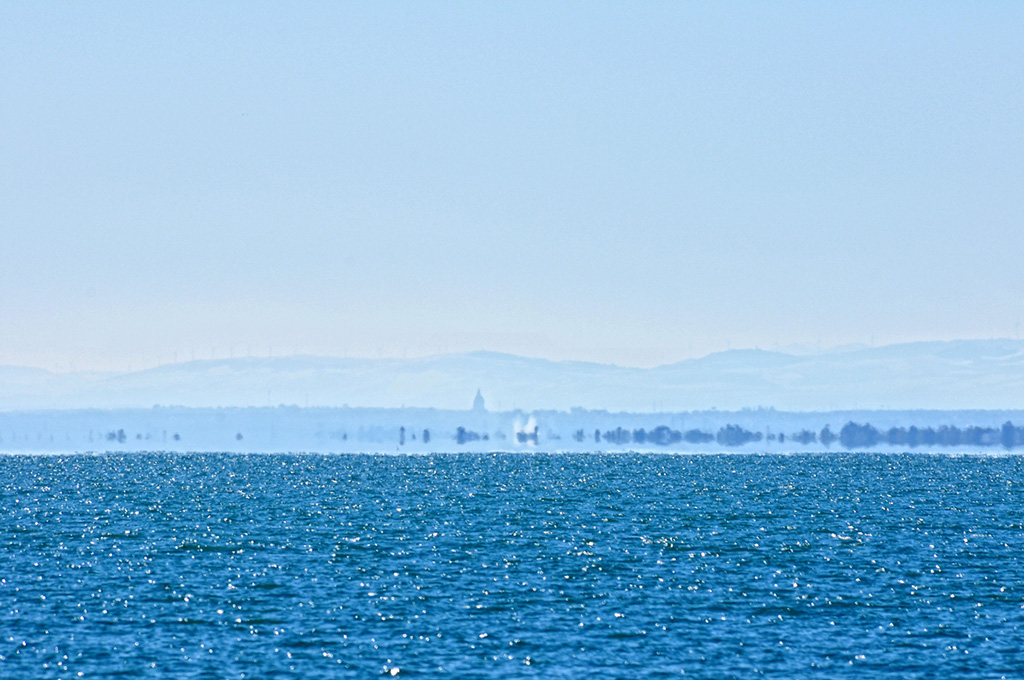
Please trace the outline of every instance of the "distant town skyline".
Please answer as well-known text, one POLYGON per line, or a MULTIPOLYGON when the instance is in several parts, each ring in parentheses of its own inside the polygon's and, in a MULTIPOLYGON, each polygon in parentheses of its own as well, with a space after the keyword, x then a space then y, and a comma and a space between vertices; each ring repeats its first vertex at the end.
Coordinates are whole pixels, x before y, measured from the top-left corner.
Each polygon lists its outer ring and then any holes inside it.
POLYGON ((1024 163, 1024 51, 1020 50, 1021 3, 963 4, 471 4, 69 4, 0 4, 0 364, 67 370, 125 370, 194 358, 282 355, 401 357, 488 350, 533 357, 652 367, 731 348, 775 348, 1019 336, 1024 316, 1024 163))

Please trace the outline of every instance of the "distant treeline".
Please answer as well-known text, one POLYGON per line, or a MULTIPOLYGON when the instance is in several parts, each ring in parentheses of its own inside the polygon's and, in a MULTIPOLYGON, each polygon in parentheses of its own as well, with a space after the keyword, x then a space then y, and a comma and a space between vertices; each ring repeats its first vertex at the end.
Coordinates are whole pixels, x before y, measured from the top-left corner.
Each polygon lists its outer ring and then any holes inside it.
POLYGON ((938 446, 943 447, 968 446, 1001 446, 1008 449, 1024 445, 1024 427, 1018 427, 1008 420, 1000 428, 982 427, 966 427, 962 429, 954 426, 942 426, 938 428, 892 427, 887 430, 880 430, 867 423, 863 424, 849 422, 840 430, 839 441, 846 448, 869 448, 879 445, 898 447, 938 446))
MULTIPOLYGON (((789 440, 805 445, 819 441, 828 446, 838 438, 826 425, 819 434, 807 429, 791 435, 756 432, 748 430, 738 425, 729 424, 722 427, 715 434, 697 429, 682 431, 663 425, 649 430, 642 428, 629 430, 621 427, 603 432, 596 428, 591 435, 581 428, 572 435, 574 440, 581 443, 590 441, 618 445, 638 444, 643 445, 671 446, 682 443, 693 444, 706 444, 715 440, 720 445, 733 447, 766 440, 784 442, 789 440)), ((462 445, 471 442, 489 439, 489 435, 475 432, 459 426, 454 437, 457 444, 462 445)), ((516 432, 516 441, 521 444, 526 443, 538 444, 540 439, 537 427, 528 432, 516 432)))
MULTIPOLYGON (((603 432, 596 428, 593 434, 593 442, 599 443, 603 442, 620 445, 633 443, 640 444, 652 444, 660 446, 668 446, 685 442, 691 444, 703 444, 714 441, 727 446, 739 446, 752 442, 763 441, 765 434, 760 432, 753 432, 736 425, 727 425, 720 428, 716 434, 695 429, 685 431, 675 430, 663 425, 649 430, 643 428, 630 430, 619 427, 603 432)), ((577 430, 573 438, 580 443, 588 439, 584 430, 577 430)), ((813 439, 814 434, 810 433, 813 439)))
MULTIPOLYGON (((598 428, 593 431, 593 441, 621 445, 633 443, 638 444, 652 444, 660 446, 670 446, 684 442, 690 444, 704 444, 714 441, 723 446, 739 446, 764 440, 784 442, 788 439, 803 444, 809 444, 819 440, 827 445, 837 438, 827 426, 818 434, 808 429, 791 435, 756 432, 748 430, 738 425, 729 424, 722 427, 715 433, 694 429, 679 431, 663 425, 649 430, 642 428, 630 430, 619 427, 602 432, 598 428)), ((581 429, 576 431, 573 438, 579 443, 589 440, 587 433, 581 429)))
MULTIPOLYGON (((892 427, 883 431, 867 423, 861 424, 846 422, 837 435, 827 425, 818 432, 806 429, 792 434, 752 431, 735 424, 724 425, 714 433, 697 429, 682 431, 663 425, 650 429, 627 429, 620 427, 610 430, 595 429, 592 434, 583 429, 576 430, 572 438, 579 443, 591 442, 622 446, 634 444, 666 447, 682 444, 698 445, 713 442, 725 447, 737 447, 762 441, 784 443, 789 442, 806 446, 817 443, 827 448, 836 442, 846 449, 863 449, 877 446, 900 447, 952 447, 963 446, 982 447, 1001 446, 1007 449, 1024 446, 1024 427, 1016 427, 1009 420, 998 428, 972 426, 961 428, 955 426, 925 427, 892 427)), ((458 445, 490 440, 492 436, 459 426, 454 437, 458 445)), ((539 427, 534 426, 531 431, 518 431, 513 435, 519 444, 540 444, 539 427)), ((124 443, 128 437, 123 429, 106 433, 106 440, 124 443)), ((402 426, 399 431, 399 445, 406 445, 407 430, 402 426)), ((430 430, 422 429, 421 440, 425 445, 431 441, 430 430)), ((234 437, 241 442, 243 436, 240 431, 234 437)), ((496 433, 496 438, 504 440, 504 433, 496 433)), ((179 441, 181 436, 174 432, 173 439, 179 441)), ((418 437, 412 432, 410 438, 414 442, 418 437)), ((143 435, 138 433, 135 439, 142 439, 143 435)))
MULTIPOLYGON (((972 426, 961 428, 955 426, 927 427, 892 427, 883 431, 869 424, 859 424, 851 421, 846 423, 837 435, 827 425, 818 432, 806 429, 791 434, 753 431, 734 424, 723 425, 714 433, 698 429, 676 430, 664 425, 649 429, 627 429, 620 427, 610 430, 595 429, 592 434, 582 429, 576 430, 572 438, 580 443, 592 441, 596 444, 673 446, 683 443, 697 445, 715 442, 721 446, 736 447, 763 441, 783 443, 790 442, 806 446, 817 443, 827 448, 837 442, 846 449, 869 448, 881 445, 892 447, 946 447, 967 446, 978 447, 1001 446, 1008 449, 1024 445, 1024 427, 1017 427, 1008 421, 1000 428, 972 426)), ((456 439, 459 444, 480 439, 479 435, 460 427, 456 439)), ((535 430, 527 436, 523 432, 518 435, 520 443, 538 443, 538 436, 535 430)))
MULTIPOLYGON (((367 428, 360 426, 353 436, 357 441, 397 442, 398 446, 432 446, 435 439, 445 440, 451 437, 457 446, 505 448, 508 444, 562 447, 557 442, 565 436, 577 442, 569 448, 580 450, 600 450, 610 446, 646 448, 655 447, 698 448, 702 446, 738 447, 761 444, 768 450, 786 450, 786 444, 803 451, 815 445, 828 449, 835 443, 848 450, 882 447, 889 449, 911 448, 1001 447, 1007 450, 1024 447, 1024 427, 1017 427, 1009 420, 1001 426, 899 426, 879 428, 869 423, 848 422, 836 433, 827 425, 819 430, 807 429, 786 433, 766 424, 763 429, 751 430, 737 424, 726 424, 716 429, 675 429, 665 424, 650 428, 576 429, 579 423, 562 423, 562 430, 541 429, 531 416, 528 425, 516 424, 511 432, 501 427, 488 431, 475 431, 464 426, 456 427, 454 433, 446 427, 435 430, 402 426, 394 428, 383 426, 367 428)), ((185 436, 173 430, 128 431, 121 429, 88 430, 88 442, 103 441, 142 448, 150 441, 166 442, 173 445, 185 441, 185 436)), ((55 442, 54 433, 37 430, 33 438, 30 433, 4 432, 0 437, 0 444, 55 442)), ((224 434, 235 442, 251 442, 249 429, 233 427, 224 434)), ((343 429, 328 432, 331 441, 349 441, 349 434, 343 429)), ((267 433, 256 432, 256 441, 267 433)), ((66 441, 72 441, 70 435, 65 433, 66 441)))

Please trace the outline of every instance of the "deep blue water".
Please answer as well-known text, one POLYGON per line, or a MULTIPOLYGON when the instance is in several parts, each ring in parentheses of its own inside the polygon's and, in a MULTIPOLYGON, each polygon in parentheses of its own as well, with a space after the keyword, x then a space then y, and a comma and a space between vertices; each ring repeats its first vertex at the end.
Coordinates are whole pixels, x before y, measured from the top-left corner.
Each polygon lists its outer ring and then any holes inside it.
POLYGON ((1021 458, 912 455, 556 455, 310 456, 136 454, 125 456, 0 456, 0 678, 173 677, 177 678, 368 677, 400 670, 399 677, 592 677, 963 678, 1024 677, 1024 463, 1021 458))

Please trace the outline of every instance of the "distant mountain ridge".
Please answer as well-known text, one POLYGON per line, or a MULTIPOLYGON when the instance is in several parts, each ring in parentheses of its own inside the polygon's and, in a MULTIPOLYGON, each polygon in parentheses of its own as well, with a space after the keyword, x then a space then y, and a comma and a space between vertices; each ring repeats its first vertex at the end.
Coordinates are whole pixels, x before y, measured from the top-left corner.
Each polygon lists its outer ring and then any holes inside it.
POLYGON ((716 409, 730 410, 761 406, 793 411, 860 409, 1024 409, 1024 341, 1000 339, 920 342, 795 354, 757 349, 731 350, 652 368, 636 368, 577 361, 554 361, 485 351, 407 359, 365 359, 305 356, 200 360, 123 373, 53 373, 41 369, 0 366, 0 410, 147 408, 156 404, 198 407, 279 405, 469 408, 478 387, 492 409, 569 409, 573 407, 638 412, 716 409))

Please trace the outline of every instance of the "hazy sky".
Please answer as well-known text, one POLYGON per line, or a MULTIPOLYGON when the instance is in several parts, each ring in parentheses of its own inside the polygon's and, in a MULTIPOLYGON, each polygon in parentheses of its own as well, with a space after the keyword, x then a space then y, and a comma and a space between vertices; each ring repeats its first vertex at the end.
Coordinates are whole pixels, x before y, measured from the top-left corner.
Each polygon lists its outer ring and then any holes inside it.
POLYGON ((60 368, 128 368, 193 357, 302 353, 393 357, 485 348, 537 356, 651 365, 730 348, 1016 335, 1024 316, 1024 3, 86 3, 2 2, 0 6, 0 363, 60 368))

